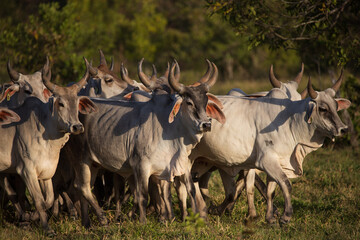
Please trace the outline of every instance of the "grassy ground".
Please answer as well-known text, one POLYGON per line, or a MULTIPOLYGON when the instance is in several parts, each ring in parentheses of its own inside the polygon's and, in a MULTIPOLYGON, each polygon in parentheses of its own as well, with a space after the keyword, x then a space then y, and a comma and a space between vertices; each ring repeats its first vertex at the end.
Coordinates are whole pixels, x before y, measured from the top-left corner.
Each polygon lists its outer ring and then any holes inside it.
MULTIPOLYGON (((148 224, 142 225, 124 218, 121 222, 116 222, 112 219, 114 215, 114 210, 106 210, 108 218, 112 221, 108 227, 99 227, 96 217, 92 216, 93 227, 88 230, 82 228, 79 220, 71 220, 64 214, 57 219, 51 218, 49 223, 57 233, 57 239, 159 239, 220 239, 315 239, 360 239, 360 165, 359 152, 347 147, 336 150, 320 149, 307 157, 304 164, 304 176, 292 182, 293 186, 292 199, 294 214, 291 223, 284 227, 267 225, 264 220, 266 207, 259 194, 256 191, 256 206, 261 219, 249 226, 245 225, 244 221, 247 211, 247 205, 244 195, 241 196, 234 209, 232 216, 210 216, 208 222, 202 226, 201 220, 194 216, 184 223, 176 221, 170 224, 163 224, 158 222, 155 216, 148 216, 148 224)), ((45 238, 39 226, 33 224, 30 229, 24 230, 9 221, 9 212, 0 212, 0 239, 41 239, 45 238)), ((219 204, 223 198, 223 191, 219 174, 215 173, 211 180, 210 190, 214 201, 219 204)), ((283 199, 281 193, 278 188, 275 203, 282 213, 283 199)), ((179 209, 175 203, 175 213, 179 219, 179 209)), ((177 203, 176 195, 174 194, 173 199, 177 203)))

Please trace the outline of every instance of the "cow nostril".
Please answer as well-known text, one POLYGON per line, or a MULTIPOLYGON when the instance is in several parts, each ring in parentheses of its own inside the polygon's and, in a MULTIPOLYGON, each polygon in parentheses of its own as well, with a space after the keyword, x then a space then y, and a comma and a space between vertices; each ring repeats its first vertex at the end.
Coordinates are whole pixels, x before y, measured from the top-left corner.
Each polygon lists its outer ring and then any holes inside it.
POLYGON ((203 122, 205 123, 201 123, 203 124, 201 125, 203 130, 207 131, 211 130, 211 122, 203 122))
POLYGON ((348 131, 349 130, 347 126, 346 128, 342 128, 340 131, 341 134, 346 134, 348 131))

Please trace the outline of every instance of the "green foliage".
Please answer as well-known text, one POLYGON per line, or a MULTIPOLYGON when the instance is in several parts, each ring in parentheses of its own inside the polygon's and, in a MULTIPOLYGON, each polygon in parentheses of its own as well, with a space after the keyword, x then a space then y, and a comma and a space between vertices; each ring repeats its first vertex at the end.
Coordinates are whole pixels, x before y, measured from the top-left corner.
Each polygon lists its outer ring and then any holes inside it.
POLYGON ((352 75, 349 75, 346 80, 341 89, 344 96, 351 101, 351 105, 349 109, 348 110, 350 114, 355 129, 358 134, 359 137, 360 135, 360 79, 352 75))
POLYGON ((320 60, 324 68, 335 64, 344 66, 347 63, 354 65, 360 65, 359 57, 358 53, 360 49, 359 39, 360 33, 358 26, 360 22, 359 12, 360 8, 360 1, 352 0, 326 1, 278 1, 274 0, 256 1, 207 0, 210 11, 220 15, 233 26, 237 33, 249 35, 249 47, 250 49, 261 44, 269 44, 270 48, 275 49, 289 49, 293 48, 298 50, 300 56, 305 60, 319 64, 320 60))

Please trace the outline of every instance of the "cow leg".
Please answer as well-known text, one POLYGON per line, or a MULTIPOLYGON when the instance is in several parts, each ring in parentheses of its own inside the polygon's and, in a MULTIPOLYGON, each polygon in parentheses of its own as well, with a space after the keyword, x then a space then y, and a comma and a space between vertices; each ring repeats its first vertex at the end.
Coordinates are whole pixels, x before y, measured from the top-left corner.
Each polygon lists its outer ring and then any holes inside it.
MULTIPOLYGON (((271 178, 276 181, 277 185, 278 183, 284 195, 285 206, 284 207, 284 212, 280 220, 281 225, 289 222, 293 213, 293 210, 291 202, 291 185, 289 180, 283 171, 278 161, 266 161, 266 159, 263 159, 263 165, 264 169, 269 176, 271 178)), ((269 194, 268 192, 268 196, 269 198, 269 194)), ((268 206, 269 208, 269 203, 268 206)))
POLYGON ((188 214, 187 209, 187 201, 186 203, 187 197, 186 187, 185 185, 180 179, 180 177, 175 177, 174 181, 175 185, 175 187, 179 201, 180 209, 181 213, 181 217, 182 221, 184 221, 188 214))
MULTIPOLYGON (((184 180, 188 195, 189 195, 191 203, 192 211, 195 213, 199 212, 199 210, 196 204, 196 192, 193 180, 192 179, 189 172, 187 172, 182 176, 183 180, 184 180)), ((199 188, 200 186, 200 181, 199 183, 199 188)), ((201 189, 200 190, 201 192, 201 189)))
POLYGON ((33 199, 36 209, 39 214, 40 220, 41 225, 48 235, 53 235, 54 231, 49 227, 47 220, 47 215, 45 211, 46 209, 46 205, 39 183, 35 170, 36 169, 25 167, 19 174, 23 179, 29 191, 29 192, 33 199))
POLYGON ((171 223, 175 217, 174 218, 174 214, 172 204, 171 187, 171 186, 170 182, 163 180, 159 182, 160 183, 162 191, 162 197, 164 201, 166 209, 167 214, 167 218, 171 223))
POLYGON ((217 214, 220 216, 224 214, 225 210, 233 204, 235 200, 235 198, 234 198, 236 193, 235 186, 235 182, 233 178, 223 170, 219 169, 219 171, 223 184, 225 192, 225 199, 217 208, 217 214))
POLYGON ((96 200, 93 196, 91 190, 91 185, 95 180, 97 172, 97 168, 92 168, 87 164, 80 164, 80 168, 81 168, 79 173, 76 171, 77 176, 75 182, 75 186, 77 186, 86 200, 85 202, 84 199, 81 199, 81 204, 82 222, 85 227, 89 227, 90 219, 89 221, 88 211, 87 213, 88 208, 87 203, 89 203, 94 209, 98 217, 99 221, 102 225, 107 225, 108 222, 103 211, 96 200))
POLYGON ((272 224, 276 222, 276 220, 274 216, 273 201, 274 196, 277 183, 272 179, 268 177, 267 184, 267 209, 266 218, 267 222, 272 224))
POLYGON ((248 205, 248 218, 249 220, 253 220, 257 218, 258 217, 257 215, 255 206, 254 201, 254 191, 255 177, 256 173, 255 169, 250 169, 247 174, 246 179, 246 189, 248 205))
POLYGON ((16 210, 16 218, 19 220, 23 220, 24 214, 23 208, 21 206, 18 200, 20 200, 19 199, 16 193, 12 187, 9 181, 9 178, 6 176, 2 174, 0 174, 0 185, 5 191, 9 200, 12 202, 16 210))
POLYGON ((64 200, 70 216, 71 218, 76 219, 77 217, 77 210, 76 210, 73 202, 69 196, 67 192, 63 191, 61 194, 61 196, 62 196, 64 200))
POLYGON ((115 202, 116 206, 115 219, 118 219, 121 213, 121 197, 124 197, 125 191, 125 179, 119 175, 115 173, 113 175, 114 194, 115 202))
POLYGON ((60 196, 58 192, 54 193, 54 200, 52 210, 52 215, 57 218, 59 215, 59 198, 60 196))
POLYGON ((202 196, 200 189, 199 184, 198 182, 194 182, 195 189, 195 193, 196 205, 199 211, 200 217, 207 219, 207 207, 205 202, 202 196))
POLYGON ((149 179, 150 175, 149 175, 148 171, 147 171, 143 169, 136 169, 134 172, 135 182, 137 183, 136 186, 136 195, 138 203, 139 209, 139 217, 140 223, 145 224, 146 224, 146 209, 148 202, 148 191, 149 179))
POLYGON ((46 180, 42 180, 43 182, 43 186, 42 184, 43 190, 43 191, 45 194, 45 199, 46 209, 50 209, 52 207, 54 200, 54 194, 52 180, 51 178, 46 180))
POLYGON ((205 173, 199 178, 199 186, 203 197, 205 201, 211 205, 213 204, 208 202, 211 201, 210 194, 209 195, 208 185, 210 178, 213 172, 209 171, 205 173))
MULTIPOLYGON (((262 196, 265 201, 266 203, 267 201, 267 186, 262 180, 258 174, 255 174, 255 186, 258 190, 262 196)), ((274 215, 277 215, 278 211, 277 208, 275 204, 273 204, 273 209, 274 215)))

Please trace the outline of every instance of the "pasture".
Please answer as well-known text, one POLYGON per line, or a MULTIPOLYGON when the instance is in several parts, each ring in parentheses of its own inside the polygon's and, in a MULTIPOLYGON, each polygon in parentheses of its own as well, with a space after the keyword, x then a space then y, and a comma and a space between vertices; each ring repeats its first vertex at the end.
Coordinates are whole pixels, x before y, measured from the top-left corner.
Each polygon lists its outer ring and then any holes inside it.
MULTIPOLYGON (((294 214, 290 223, 284 227, 268 225, 265 221, 266 206, 259 193, 255 193, 256 208, 260 217, 257 222, 250 224, 244 224, 247 211, 247 205, 244 192, 240 197, 231 216, 225 216, 220 217, 210 215, 207 223, 203 224, 197 216, 188 217, 186 222, 179 222, 180 213, 177 204, 177 197, 174 190, 173 195, 176 219, 173 223, 159 223, 155 215, 148 216, 148 223, 144 225, 130 220, 124 215, 120 222, 113 221, 115 205, 106 211, 106 215, 111 221, 108 227, 100 226, 94 213, 91 216, 93 224, 89 230, 82 227, 79 219, 75 220, 69 219, 66 213, 62 213, 58 219, 51 218, 49 224, 57 232, 56 239, 183 239, 288 239, 360 239, 360 162, 359 158, 360 152, 349 147, 337 147, 331 150, 331 146, 327 146, 307 156, 304 163, 304 176, 293 181, 292 201, 294 209, 294 214)), ((0 239, 42 239, 46 238, 40 226, 33 223, 30 228, 24 229, 15 225, 11 219, 12 213, 1 211, 0 216, 0 239)), ((213 200, 218 204, 224 199, 223 187, 219 175, 216 171, 210 182, 210 192, 213 200)), ((282 213, 283 209, 283 198, 281 192, 277 187, 275 203, 282 213)), ((131 208, 130 204, 123 207, 124 214, 131 208)))

